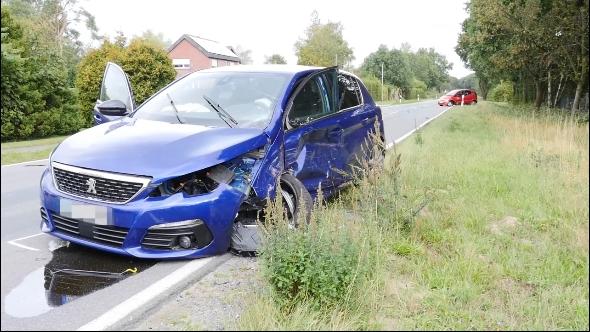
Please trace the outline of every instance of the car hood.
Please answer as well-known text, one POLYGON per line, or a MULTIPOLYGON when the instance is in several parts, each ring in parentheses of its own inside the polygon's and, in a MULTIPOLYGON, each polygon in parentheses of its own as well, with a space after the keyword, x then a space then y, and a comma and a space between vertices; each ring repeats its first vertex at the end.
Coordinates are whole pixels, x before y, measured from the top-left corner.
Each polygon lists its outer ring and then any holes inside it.
POLYGON ((150 176, 157 180, 163 180, 209 167, 232 159, 268 143, 268 138, 261 129, 243 128, 212 128, 203 126, 186 124, 172 124, 158 121, 124 118, 123 120, 106 123, 80 132, 64 140, 52 154, 51 160, 69 165, 92 169, 128 174, 150 176))

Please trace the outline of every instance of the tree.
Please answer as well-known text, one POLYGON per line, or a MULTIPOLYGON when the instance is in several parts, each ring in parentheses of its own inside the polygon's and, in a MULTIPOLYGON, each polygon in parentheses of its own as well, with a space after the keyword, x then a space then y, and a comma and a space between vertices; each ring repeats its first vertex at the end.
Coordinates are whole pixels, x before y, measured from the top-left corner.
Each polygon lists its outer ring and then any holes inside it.
POLYGON ((151 44, 156 47, 164 49, 167 49, 172 43, 172 41, 164 37, 163 33, 156 33, 149 29, 142 33, 143 34, 139 37, 142 39, 146 42, 151 44))
POLYGON ((26 33, 19 23, 10 16, 9 7, 2 5, 2 140, 27 138, 70 133, 79 129, 83 124, 78 110, 74 91, 69 86, 67 64, 56 49, 51 47, 49 43, 44 43, 40 37, 26 33))
POLYGON ((361 68, 365 72, 377 77, 381 78, 381 71, 383 65, 383 77, 385 82, 400 88, 407 96, 413 83, 412 79, 413 77, 409 62, 403 51, 395 49, 390 50, 384 45, 380 45, 377 51, 370 54, 365 59, 361 68))
POLYGON ((287 63, 284 57, 278 54, 274 54, 269 57, 266 57, 265 64, 285 64, 287 63))
POLYGON ((305 32, 305 37, 299 40, 295 44, 295 48, 298 59, 298 64, 304 65, 327 66, 340 65, 338 64, 348 65, 354 58, 352 49, 344 39, 342 33, 343 27, 339 22, 322 24, 319 19, 315 10, 312 16, 312 22, 305 32))
POLYGON ((444 83, 448 82, 449 76, 448 71, 452 68, 452 64, 447 61, 446 57, 438 53, 432 48, 427 49, 421 47, 418 51, 410 56, 410 60, 413 72, 415 77, 426 84, 428 89, 435 89, 440 90, 444 83))
POLYGON ((247 49, 244 49, 241 45, 237 45, 234 49, 234 53, 240 58, 240 63, 243 64, 250 64, 253 62, 251 56, 251 50, 247 49))
POLYGON ((76 81, 76 86, 79 92, 79 101, 81 108, 87 114, 86 121, 91 122, 91 111, 100 93, 103 72, 108 62, 118 63, 129 77, 132 87, 136 104, 140 104, 160 89, 175 79, 176 72, 165 50, 153 45, 152 41, 139 38, 134 38, 127 47, 105 40, 99 49, 92 50, 81 60, 76 81))
POLYGON ((587 84, 588 76, 588 0, 565 1, 545 0, 472 0, 468 7, 469 17, 465 20, 456 50, 461 57, 476 73, 481 84, 487 87, 494 82, 505 80, 513 82, 514 89, 513 100, 525 102, 534 102, 537 109, 545 100, 549 106, 556 105, 562 86, 576 85, 575 91, 568 91, 575 96, 571 111, 578 109, 580 97, 587 84), (552 89, 558 76, 559 82, 554 99, 552 89))

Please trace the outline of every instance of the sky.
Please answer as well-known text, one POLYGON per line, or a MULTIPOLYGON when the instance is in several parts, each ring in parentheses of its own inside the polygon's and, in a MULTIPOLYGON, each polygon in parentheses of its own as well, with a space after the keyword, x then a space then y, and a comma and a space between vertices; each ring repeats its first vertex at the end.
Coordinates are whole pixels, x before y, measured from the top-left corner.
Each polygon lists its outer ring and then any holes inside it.
POLYGON ((304 37, 305 29, 310 25, 312 11, 317 10, 321 22, 340 22, 343 26, 343 36, 353 50, 355 58, 352 65, 360 66, 366 56, 377 50, 380 44, 397 48, 404 42, 408 42, 414 51, 421 47, 432 47, 454 64, 450 75, 460 78, 473 72, 466 68, 454 50, 461 27, 461 23, 467 16, 465 9, 465 0, 404 0, 375 1, 371 0, 343 1, 320 0, 272 1, 239 1, 230 0, 216 1, 161 0, 81 0, 82 6, 95 16, 100 34, 113 37, 119 30, 129 37, 140 34, 149 29, 156 33, 162 33, 167 40, 176 41, 183 33, 191 34, 218 41, 226 45, 239 45, 244 49, 250 49, 254 64, 262 64, 266 57, 276 53, 286 57, 288 64, 297 64, 294 45, 297 40, 304 37))

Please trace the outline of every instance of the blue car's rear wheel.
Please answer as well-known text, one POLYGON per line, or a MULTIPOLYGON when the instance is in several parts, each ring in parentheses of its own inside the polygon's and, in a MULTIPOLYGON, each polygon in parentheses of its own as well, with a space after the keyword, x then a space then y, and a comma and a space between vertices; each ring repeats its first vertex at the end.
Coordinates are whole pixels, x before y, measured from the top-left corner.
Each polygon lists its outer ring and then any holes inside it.
POLYGON ((311 196, 305 187, 296 177, 288 173, 286 173, 281 176, 281 194, 287 220, 288 220, 291 227, 297 227, 302 223, 308 223, 310 219, 313 202, 311 196))

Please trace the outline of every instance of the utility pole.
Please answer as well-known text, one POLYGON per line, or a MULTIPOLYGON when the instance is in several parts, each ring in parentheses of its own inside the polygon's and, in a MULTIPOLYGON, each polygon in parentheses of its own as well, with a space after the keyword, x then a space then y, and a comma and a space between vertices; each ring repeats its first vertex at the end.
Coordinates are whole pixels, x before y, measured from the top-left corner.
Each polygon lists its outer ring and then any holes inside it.
POLYGON ((338 66, 338 56, 337 52, 335 58, 336 66, 338 66))
POLYGON ((383 96, 384 90, 384 78, 383 80, 384 74, 384 66, 382 62, 381 69, 381 100, 382 102, 384 99, 384 94, 383 96))

